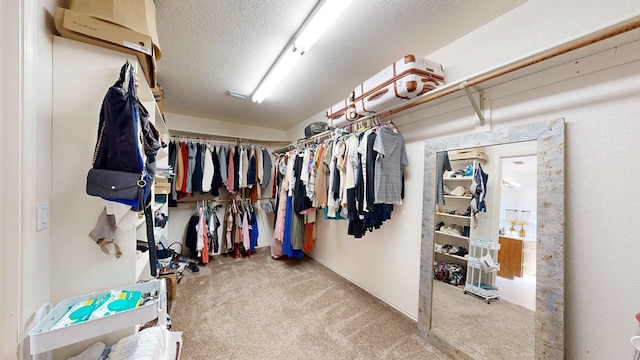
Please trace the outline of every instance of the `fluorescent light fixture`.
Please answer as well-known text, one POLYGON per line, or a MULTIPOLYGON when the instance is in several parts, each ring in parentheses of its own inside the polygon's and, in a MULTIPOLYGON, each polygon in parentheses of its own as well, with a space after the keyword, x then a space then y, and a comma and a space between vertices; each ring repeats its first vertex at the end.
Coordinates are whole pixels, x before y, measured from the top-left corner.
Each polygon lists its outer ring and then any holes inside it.
POLYGON ((298 62, 301 57, 301 53, 296 51, 292 43, 280 57, 263 80, 255 91, 252 97, 252 102, 261 103, 267 95, 289 70, 298 62))
POLYGON ((317 11, 311 15, 310 19, 300 34, 294 41, 295 47, 303 53, 307 52, 320 37, 333 23, 350 4, 353 0, 327 0, 322 3, 317 11))
POLYGON ((323 0, 316 7, 303 26, 302 29, 276 61, 267 74, 262 80, 254 92, 252 98, 252 102, 261 103, 274 87, 284 76, 299 60, 301 56, 307 52, 319 38, 332 24, 350 4, 353 0, 323 0))

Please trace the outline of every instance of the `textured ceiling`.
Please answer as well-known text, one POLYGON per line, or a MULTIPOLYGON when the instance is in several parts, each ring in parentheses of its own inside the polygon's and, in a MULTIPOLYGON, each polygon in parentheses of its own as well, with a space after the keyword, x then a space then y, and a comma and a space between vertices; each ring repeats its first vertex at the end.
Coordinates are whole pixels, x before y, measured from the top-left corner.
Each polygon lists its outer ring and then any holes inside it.
POLYGON ((158 79, 166 94, 165 112, 285 130, 322 112, 345 97, 358 84, 405 54, 427 55, 510 10, 525 1, 501 0, 355 0, 334 24, 286 76, 260 105, 249 99, 243 100, 226 95, 228 90, 250 95, 283 49, 289 42, 316 4, 316 0, 155 0, 157 11, 157 25, 163 56, 158 62, 158 79))

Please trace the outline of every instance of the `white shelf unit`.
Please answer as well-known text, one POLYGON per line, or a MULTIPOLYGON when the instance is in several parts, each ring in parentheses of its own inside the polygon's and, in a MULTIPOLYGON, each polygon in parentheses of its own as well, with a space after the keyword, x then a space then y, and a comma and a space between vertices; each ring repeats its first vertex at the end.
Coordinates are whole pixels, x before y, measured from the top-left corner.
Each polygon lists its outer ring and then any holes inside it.
MULTIPOLYGON (((434 251, 434 258, 435 262, 446 263, 455 263, 467 268, 468 256, 464 256, 449 254, 443 251, 437 251, 440 246, 448 244, 454 246, 459 249, 462 248, 469 250, 469 239, 474 237, 481 236, 474 230, 471 216, 457 215, 460 214, 465 214, 470 205, 471 196, 464 196, 444 195, 445 205, 436 205, 435 219, 436 225, 442 222, 446 226, 457 225, 463 228, 468 227, 467 235, 465 236, 439 230, 435 230, 435 244, 439 246, 434 251), (449 211, 457 211, 457 214, 449 214, 449 211)), ((477 151, 470 151, 468 155, 458 156, 453 152, 449 152, 450 163, 453 171, 465 168, 469 163, 475 169, 478 162, 484 162, 488 161, 487 155, 479 156, 477 151)), ((443 178, 443 182, 452 191, 458 186, 462 186, 466 189, 470 189, 474 176, 452 177, 443 178)))
POLYGON ((116 290, 139 291, 143 293, 156 293, 156 298, 136 308, 124 311, 108 316, 89 320, 64 327, 52 329, 53 325, 66 314, 71 306, 82 301, 101 298, 112 290, 107 290, 71 297, 63 300, 59 303, 42 319, 36 325, 29 333, 30 353, 36 355, 98 336, 147 322, 157 318, 159 326, 166 326, 167 312, 165 279, 157 279, 151 281, 120 288, 116 290))
MULTIPOLYGON (((105 255, 88 235, 95 226, 98 218, 105 206, 105 200, 85 194, 86 176, 91 164, 97 137, 100 110, 106 92, 118 79, 120 69, 127 59, 140 72, 135 56, 106 49, 53 35, 52 78, 52 166, 54 170, 52 174, 51 238, 52 259, 58 259, 52 262, 50 277, 57 280, 51 290, 51 302, 55 303, 78 294, 89 293, 103 289, 112 289, 135 284, 144 270, 141 266, 143 260, 136 256, 136 241, 138 228, 143 228, 144 221, 139 219, 136 213, 129 211, 123 221, 131 225, 117 228, 114 239, 122 251, 121 258, 105 255)), ((144 76, 139 76, 138 96, 150 114, 150 120, 154 123, 165 139, 169 138, 168 130, 161 119, 159 110, 144 76)), ((57 350, 56 358, 66 358, 82 351, 79 346, 57 350)), ((125 337, 135 331, 133 327, 112 335, 109 339, 125 337)), ((166 161, 163 155, 159 154, 156 161, 166 161)))
POLYGON ((467 263, 467 270, 464 293, 471 293, 483 298, 488 305, 491 299, 499 299, 499 290, 495 287, 496 281, 496 274, 499 269, 499 265, 497 262, 497 254, 500 248, 500 244, 492 241, 480 239, 471 239, 469 242, 470 251, 467 263), (480 264, 485 256, 489 256, 491 263, 495 264, 495 267, 488 270, 480 264))

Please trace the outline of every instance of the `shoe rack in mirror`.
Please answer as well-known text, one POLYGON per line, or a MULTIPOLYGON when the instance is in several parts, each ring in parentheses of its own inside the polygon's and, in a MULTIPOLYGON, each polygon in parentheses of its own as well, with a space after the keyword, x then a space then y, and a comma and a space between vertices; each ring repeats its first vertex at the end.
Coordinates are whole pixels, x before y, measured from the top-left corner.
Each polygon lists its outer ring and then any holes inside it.
POLYGON ((562 359, 564 346, 563 328, 564 238, 564 121, 559 119, 452 138, 430 141, 425 146, 424 188, 418 329, 421 336, 454 358, 490 359, 519 356, 523 359, 562 359), (513 191, 502 192, 504 181, 513 186, 517 183, 505 164, 516 162, 526 154, 528 160, 535 159, 534 189, 522 189, 515 197, 528 199, 526 204, 510 205, 520 217, 526 215, 528 236, 519 238, 519 234, 505 234, 503 225, 514 217, 501 203, 513 204, 513 191), (511 262, 521 266, 502 242, 509 240, 522 244, 527 240, 535 245, 528 255, 534 259, 528 273, 510 278, 499 276, 502 265, 511 262), (473 200, 470 196, 483 180, 472 175, 478 167, 482 168, 485 178, 482 209, 469 205, 473 200), (451 172, 443 174, 441 164, 445 153, 450 156, 451 172), (487 254, 490 263, 495 266, 481 268, 479 258, 487 254), (475 157, 476 152, 482 152, 485 157, 475 157), (453 274, 448 280, 442 273, 453 274), (460 152, 472 156, 459 157, 460 152), (521 295, 528 289, 529 295, 521 295))

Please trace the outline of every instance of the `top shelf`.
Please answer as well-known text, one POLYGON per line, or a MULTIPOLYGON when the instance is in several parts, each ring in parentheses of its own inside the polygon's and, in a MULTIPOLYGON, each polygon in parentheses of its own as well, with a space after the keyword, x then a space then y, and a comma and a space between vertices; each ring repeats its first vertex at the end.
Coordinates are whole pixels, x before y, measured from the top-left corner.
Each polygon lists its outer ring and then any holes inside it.
POLYGON ((473 180, 473 177, 471 176, 464 176, 466 177, 449 178, 443 178, 443 180, 447 181, 451 180, 452 181, 466 181, 473 180))
POLYGON ((488 155, 481 149, 471 149, 469 150, 461 150, 454 153, 449 152, 448 156, 450 161, 479 161, 485 163, 489 161, 488 155))

